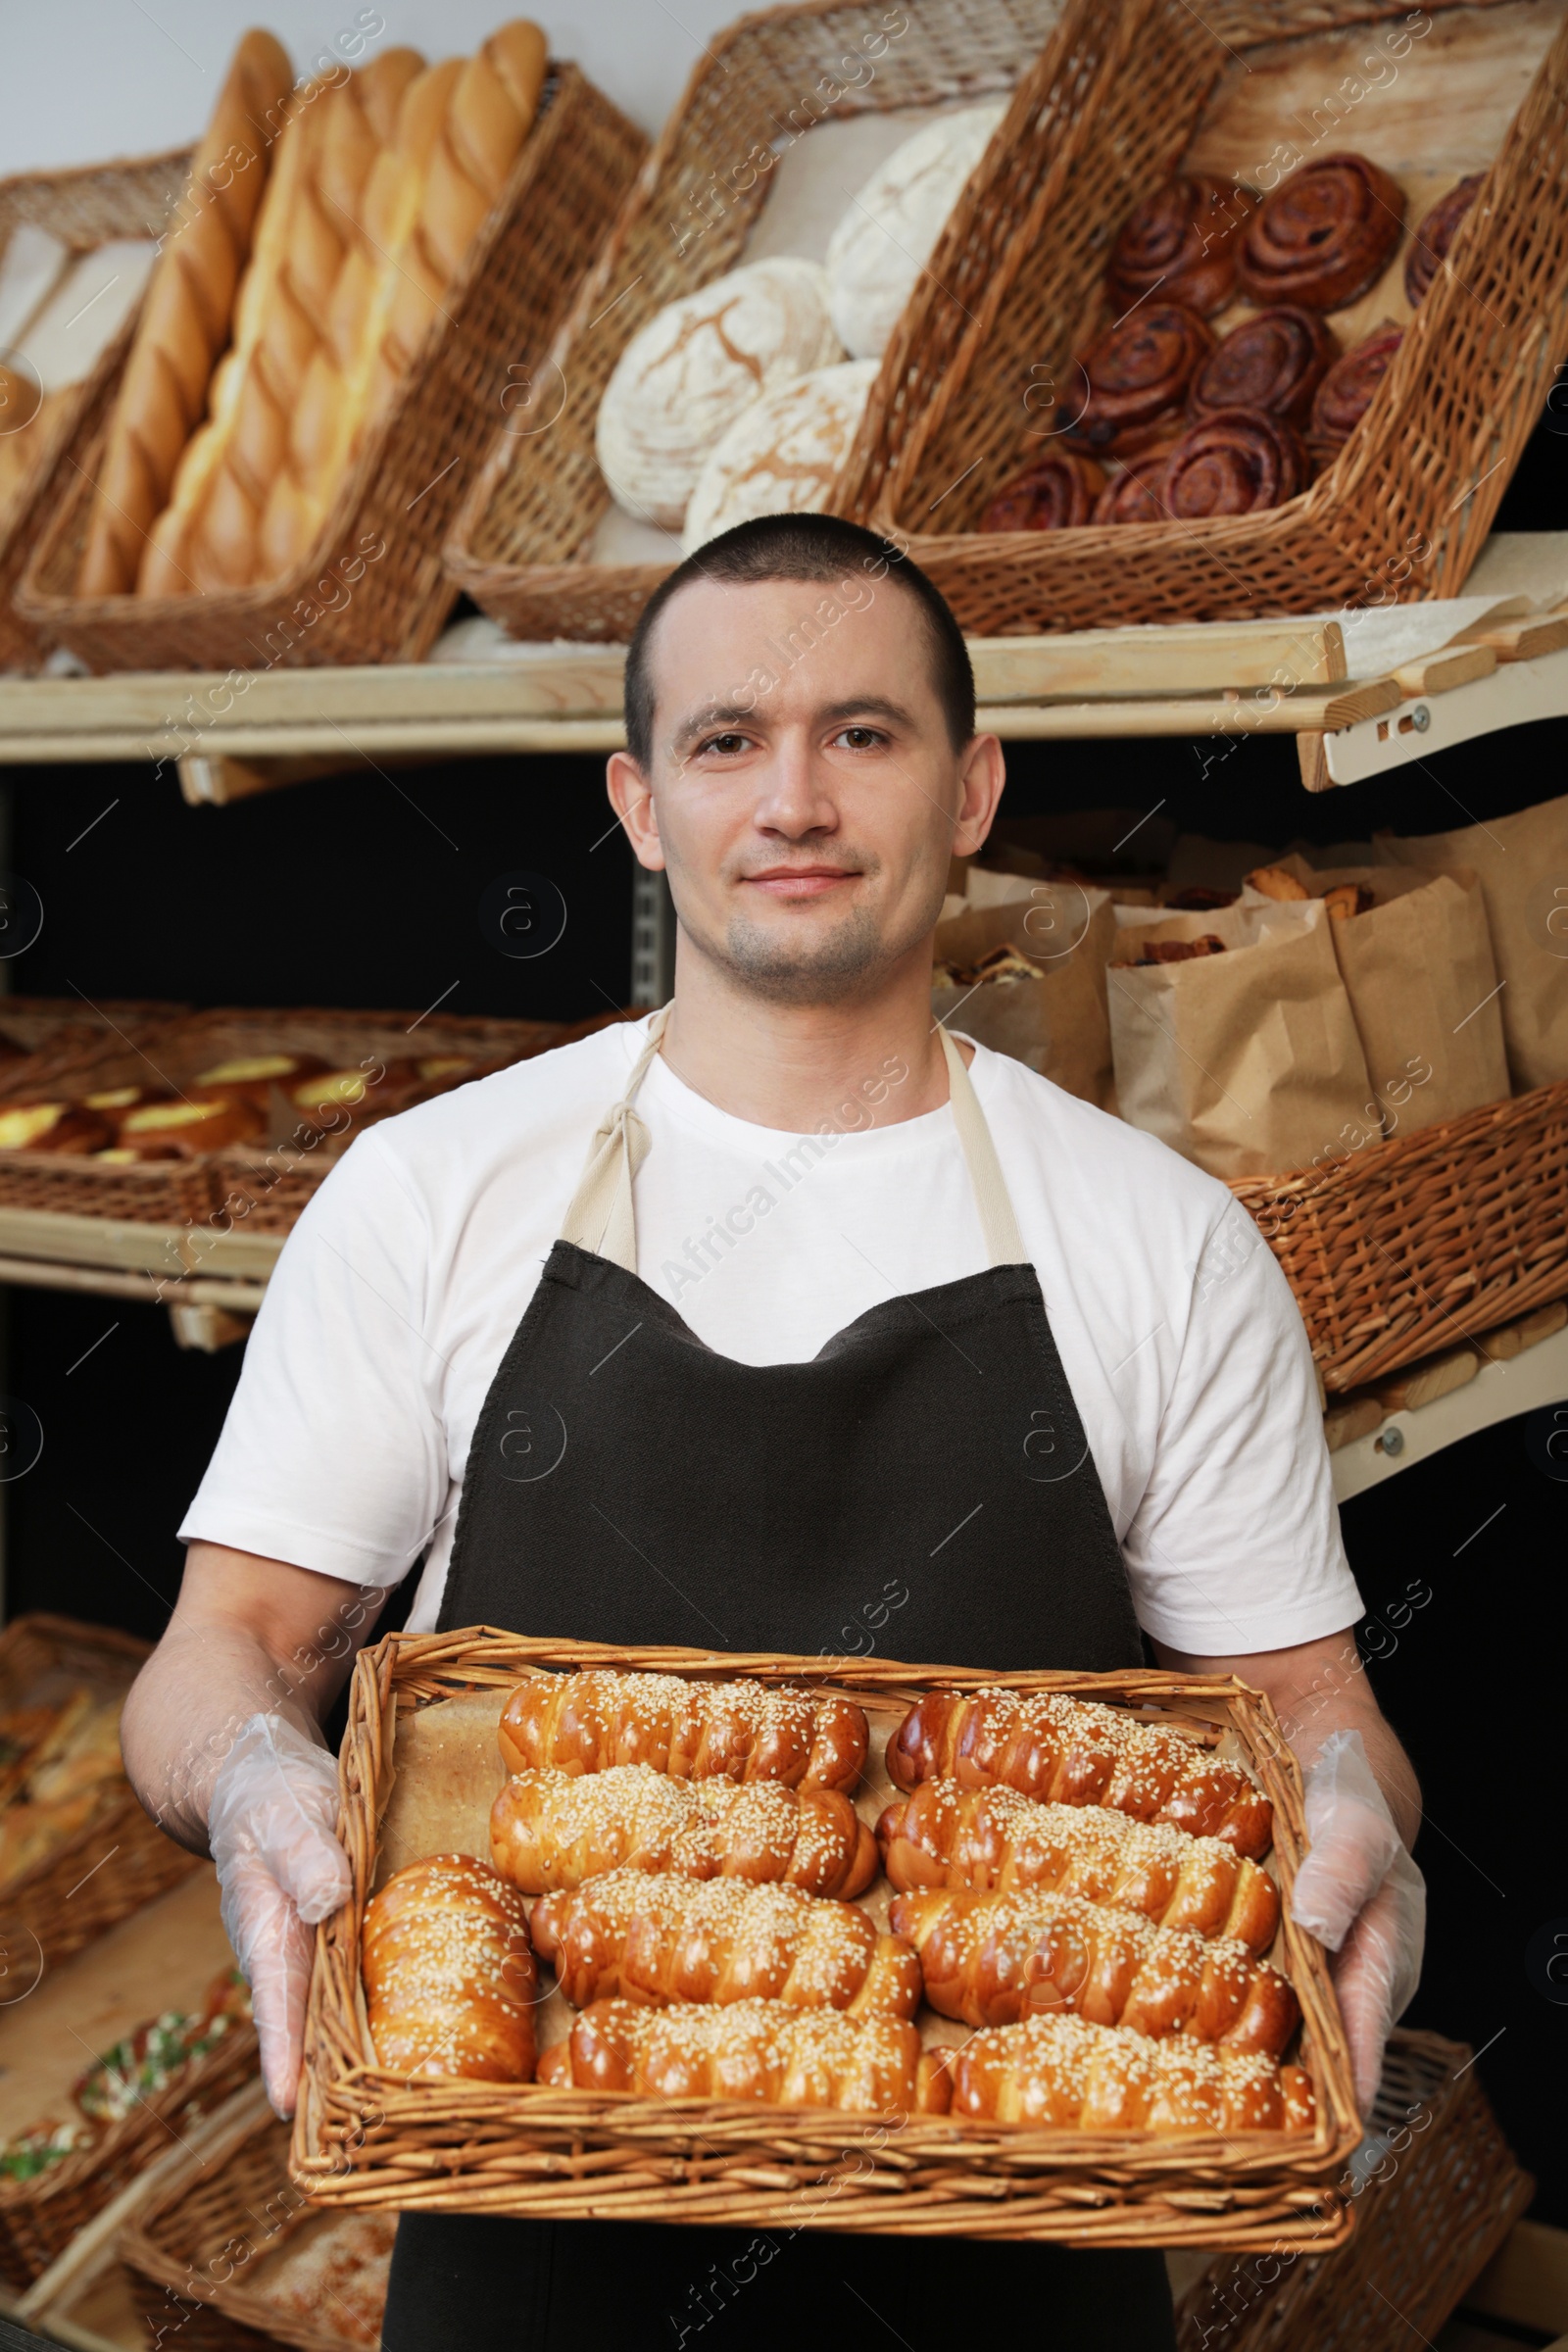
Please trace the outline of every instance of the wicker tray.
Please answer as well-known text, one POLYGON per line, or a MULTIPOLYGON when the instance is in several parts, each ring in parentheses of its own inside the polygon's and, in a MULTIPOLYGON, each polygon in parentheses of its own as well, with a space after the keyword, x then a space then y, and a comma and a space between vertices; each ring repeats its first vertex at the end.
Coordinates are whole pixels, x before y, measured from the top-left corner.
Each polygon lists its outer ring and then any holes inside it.
MULTIPOLYGON (((0 255, 18 224, 40 225, 76 252, 90 251, 114 239, 162 235, 186 179, 191 150, 183 149, 146 159, 63 172, 26 173, 0 181, 0 255)), ((106 349, 89 377, 67 393, 43 431, 25 482, 0 514, 0 669, 35 669, 48 652, 48 640, 14 612, 12 597, 49 512, 64 452, 83 435, 90 437, 100 429, 123 365, 129 337, 122 332, 106 349)))
MULTIPOLYGON (((499 418, 513 370, 542 356, 645 152, 646 139, 572 64, 553 63, 534 127, 425 343, 380 425, 368 437, 339 490, 310 556, 286 577, 247 589, 190 598, 80 598, 75 590, 102 439, 85 418, 65 450, 73 477, 40 539, 16 599, 24 621, 74 651, 95 670, 257 667, 418 661, 439 632, 457 593, 440 569, 440 543, 499 418), (327 575, 351 591, 341 602, 327 575)), ((193 742, 202 732, 199 709, 191 719, 193 742)))
MULTIPOLYGON (((182 1091, 203 1069, 233 1056, 283 1052, 318 1054, 333 1065, 461 1053, 499 1066, 569 1042, 622 1016, 607 1014, 576 1024, 458 1016, 423 1019, 414 1013, 295 1008, 261 1010, 219 1008, 141 1028, 140 1034, 92 1030, 58 1052, 41 1083, 73 1095, 152 1081, 182 1091)), ((266 1143, 172 1161, 109 1164, 81 1154, 0 1151, 0 1206, 159 1225, 202 1224, 217 1214, 260 1232, 286 1230, 352 1137, 399 1105, 377 1102, 373 1085, 361 1105, 343 1109, 341 1126, 312 1146, 279 1100, 279 1134, 297 1139, 270 1149, 266 1143)), ((13 1091, 33 1092, 41 1079, 36 1075, 13 1091)))
MULTIPOLYGON (((51 1969, 200 1866, 197 1858, 173 1842, 148 1818, 126 1781, 113 1786, 94 1816, 0 1894, 0 1938, 13 1970, 20 1972, 35 1945, 51 1969)), ((25 1704, 35 1691, 78 1680, 100 1690, 127 1690, 151 1646, 119 1631, 41 1613, 18 1617, 0 1633, 0 1707, 25 1704)))
POLYGON ((1396 2031, 1389 2048, 1371 2128, 1383 2144, 1355 2163, 1352 2196, 1358 2223, 1348 2244, 1329 2256, 1297 2258, 1294 2251, 1219 2259, 1183 2294, 1178 2311, 1178 2352, 1222 2342, 1226 2352, 1404 2352, 1413 2341, 1432 2340, 1533 2199, 1535 2183, 1516 2164, 1481 2087, 1468 2047, 1428 2033, 1396 2031))
POLYGON ((97 1004, 78 998, 59 999, 0 996, 0 1036, 22 1050, 23 1058, 0 1058, 0 1100, 36 1100, 61 1076, 69 1079, 84 1059, 115 1040, 133 1045, 187 1010, 173 1002, 109 1000, 97 1004))
MULTIPOLYGON (((917 2116, 892 2132, 874 2117, 456 2081, 412 2082, 377 2067, 360 1985, 360 1934, 395 1771, 399 1722, 419 1706, 467 1690, 499 1694, 529 1672, 586 1664, 755 1677, 847 1691, 887 1722, 935 1683, 974 1688, 994 1678, 980 1672, 906 1664, 533 1641, 478 1629, 439 1636, 391 1635, 360 1655, 341 1760, 341 1832, 354 1871, 354 1898, 318 1931, 294 2143, 295 2169, 319 2201, 536 2215, 1069 2240, 1102 2245, 1335 2243, 1350 2225, 1336 2182, 1359 2136, 1343 2033, 1322 1949, 1287 1920, 1277 1953, 1299 1996, 1319 2116, 1312 2134, 1101 2135, 917 2116)), ((1233 1680, 1186 1678, 1140 1670, 1117 1675, 1025 1674, 1008 1678, 1021 1688, 1067 1690, 1174 1712, 1230 1731, 1275 1806, 1275 1861, 1287 1891, 1304 1844, 1299 1779, 1267 1701, 1233 1680)))
POLYGON ((331 2300, 323 2297, 318 2321, 297 2321, 278 2308, 264 2283, 267 2267, 302 2233, 329 2228, 334 2217, 315 2213, 290 2175, 288 2127, 275 2119, 258 2090, 238 2095, 191 2159, 173 2166, 119 2234, 119 2255, 153 2344, 172 2337, 191 2352, 261 2352, 278 2343, 301 2347, 301 2352, 345 2352, 375 2339, 351 2334, 335 2324, 331 2300))
MULTIPOLYGON (((891 13, 874 0, 812 0, 742 17, 710 43, 554 345, 545 376, 564 405, 548 429, 526 437, 501 429, 446 543, 450 577, 516 636, 623 641, 669 564, 597 564, 588 559, 593 533, 612 502, 595 455, 595 423, 604 387, 631 337, 666 304, 735 266, 771 188, 770 176, 748 159, 778 154, 802 121, 981 99, 1019 84, 1017 95, 928 267, 964 316, 1000 264, 1038 181, 1053 127, 1053 107, 1033 66, 1056 13, 1056 0, 921 0, 920 7, 891 13), (845 91, 845 72, 856 58, 872 69, 845 91)), ((907 396, 893 371, 897 336, 870 403, 880 436, 856 447, 893 447, 908 420, 907 396)), ((852 452, 828 504, 846 514, 867 506, 873 482, 858 485, 863 460, 852 452)))
POLYGON ((1436 1348, 1487 1331, 1539 1305, 1568 1296, 1568 1081, 1348 1156, 1343 1164, 1285 1177, 1235 1179, 1230 1185, 1275 1251, 1297 1297, 1326 1390, 1338 1394, 1410 1362, 1436 1348))
MULTIPOLYGON (((1520 10, 1459 4, 1431 10, 1435 48, 1416 62, 1445 79, 1444 176, 1490 167, 1488 179, 1357 432, 1315 483, 1285 506, 1248 517, 986 535, 976 526, 992 495, 1043 446, 1028 416, 1042 385, 1065 386, 1101 313, 1105 253, 1127 211, 1184 160, 1212 101, 1254 71, 1282 110, 1252 141, 1261 172, 1275 139, 1305 153, 1377 146, 1379 104, 1427 125, 1410 98, 1369 96, 1315 141, 1311 111, 1360 55, 1314 66, 1311 47, 1328 30, 1396 15, 1396 0, 1230 0, 1199 12, 1182 0, 1124 0, 1108 35, 1102 0, 1072 0, 1050 51, 1052 77, 1085 91, 1033 211, 1005 254, 955 351, 939 292, 927 283, 905 326, 900 394, 912 418, 886 469, 876 520, 902 537, 976 635, 1239 616, 1456 593, 1474 561, 1568 344, 1568 27, 1558 33, 1494 157, 1491 130, 1466 133, 1466 109, 1486 96, 1520 10), (1118 69, 1088 84, 1080 65, 1111 37, 1122 51, 1118 69), (1296 44, 1303 44, 1299 81, 1280 88, 1296 44)), ((1559 24, 1555 0, 1526 0, 1525 14, 1559 24)))

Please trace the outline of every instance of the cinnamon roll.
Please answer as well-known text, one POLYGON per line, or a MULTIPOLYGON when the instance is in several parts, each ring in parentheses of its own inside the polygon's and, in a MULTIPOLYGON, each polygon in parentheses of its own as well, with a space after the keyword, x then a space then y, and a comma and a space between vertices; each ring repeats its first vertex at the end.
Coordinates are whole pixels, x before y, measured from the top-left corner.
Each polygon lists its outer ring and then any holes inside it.
POLYGON ((1200 317, 1177 303, 1148 303, 1101 336, 1081 361, 1089 385, 1089 404, 1070 437, 1080 445, 1100 454, 1127 455, 1165 435, 1179 421, 1191 377, 1214 348, 1214 337, 1200 317))
POLYGON ((1092 519, 1098 524, 1163 522, 1170 517, 1162 496, 1165 465, 1178 442, 1172 440, 1159 443, 1128 460, 1121 473, 1107 483, 1096 503, 1092 519))
POLYGON ((1230 409, 1247 409, 1300 423, 1308 414, 1316 388, 1339 354, 1340 345, 1320 314, 1297 307, 1281 306, 1257 313, 1232 329, 1196 372, 1189 390, 1189 414, 1196 422, 1230 409))
POLYGON ((1285 303, 1328 313, 1352 304, 1378 281, 1398 246, 1405 210, 1404 192, 1391 176, 1365 157, 1342 153, 1305 164, 1263 201, 1244 231, 1237 274, 1243 291, 1259 306, 1285 303))
POLYGON ((1124 223, 1114 248, 1106 287, 1117 308, 1125 310, 1155 291, 1205 318, 1224 309, 1234 295, 1240 232, 1258 201, 1251 189, 1200 175, 1176 175, 1137 205, 1124 223))
POLYGON ((1248 410, 1225 411, 1194 426, 1182 439, 1166 464, 1163 496, 1172 517, 1193 519, 1247 514, 1284 504, 1303 486, 1307 472, 1306 455, 1295 430, 1282 420, 1248 410))
POLYGON ((1404 290, 1412 309, 1420 304, 1448 252, 1456 230, 1473 204, 1486 174, 1479 172, 1462 178, 1430 208, 1416 228, 1404 264, 1404 290))
POLYGON ((980 526, 985 531, 1040 531, 1078 526, 1088 522, 1106 480, 1102 469, 1093 459, 1062 449, 1038 460, 991 500, 980 526))
POLYGON ((1328 456, 1342 446, 1357 426, 1403 338, 1403 329, 1387 323, 1340 358, 1322 378, 1313 401, 1310 427, 1310 442, 1317 453, 1328 456))

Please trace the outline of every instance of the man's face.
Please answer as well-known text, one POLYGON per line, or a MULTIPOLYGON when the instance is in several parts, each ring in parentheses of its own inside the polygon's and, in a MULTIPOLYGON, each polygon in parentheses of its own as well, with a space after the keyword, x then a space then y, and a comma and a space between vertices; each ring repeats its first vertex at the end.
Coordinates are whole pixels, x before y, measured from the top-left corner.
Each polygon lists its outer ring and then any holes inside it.
POLYGON ((1000 749, 987 737, 955 754, 932 682, 929 642, 919 606, 891 576, 876 582, 850 568, 842 582, 693 583, 660 616, 651 651, 656 697, 653 772, 646 778, 624 758, 612 762, 611 786, 644 864, 666 867, 679 919, 693 946, 756 992, 778 1002, 825 1003, 859 994, 926 940, 938 917, 952 853, 969 854, 985 835, 1001 785, 1000 749))

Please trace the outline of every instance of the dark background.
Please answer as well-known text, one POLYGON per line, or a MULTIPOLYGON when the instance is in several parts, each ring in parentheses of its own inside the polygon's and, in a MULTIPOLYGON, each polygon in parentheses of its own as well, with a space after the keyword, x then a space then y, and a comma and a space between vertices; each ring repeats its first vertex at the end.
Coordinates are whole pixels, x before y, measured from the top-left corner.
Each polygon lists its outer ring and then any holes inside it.
MULTIPOLYGON (((328 779, 220 809, 185 808, 172 776, 135 767, 45 768, 13 775, 11 866, 42 894, 44 931, 10 972, 18 994, 180 998, 200 1004, 425 1008, 456 981, 442 1011, 578 1019, 626 1001, 629 979, 631 857, 609 821, 598 759, 486 760, 328 779), (564 895, 568 922, 557 947, 534 962, 509 961, 482 936, 477 909, 487 883, 521 868, 551 879, 564 895)), ((1373 1617, 1421 1578, 1433 1594, 1373 1672, 1378 1694, 1416 1762, 1428 1808, 1418 1855, 1432 1890, 1427 1973, 1409 2020, 1486 2049, 1478 2069, 1521 2158, 1540 2179, 1539 2217, 1568 2225, 1568 2176, 1559 2112, 1568 2021, 1527 1975, 1526 1948, 1542 1927, 1568 1921, 1560 1804, 1563 1775, 1553 1670, 1564 1649, 1568 1494, 1532 1456, 1524 1421, 1486 1431, 1353 1500, 1343 1512, 1349 1556, 1373 1617)), ((14 1289, 9 1295, 9 1388, 41 1418, 45 1447, 35 1469, 6 1490, 8 1613, 46 1608, 157 1636, 178 1584, 177 1525, 216 1439, 242 1361, 238 1347, 212 1357, 177 1350, 162 1307, 14 1289)), ((1346 792, 1305 796, 1290 737, 1251 737, 1215 761, 1215 743, 1159 742, 1009 746, 1005 816, 1101 806, 1153 808, 1185 829, 1268 843, 1443 830, 1551 797, 1563 790, 1568 722, 1550 721, 1462 747, 1346 792)), ((1543 431, 1531 445, 1497 519, 1500 529, 1568 526, 1568 442, 1543 431)))

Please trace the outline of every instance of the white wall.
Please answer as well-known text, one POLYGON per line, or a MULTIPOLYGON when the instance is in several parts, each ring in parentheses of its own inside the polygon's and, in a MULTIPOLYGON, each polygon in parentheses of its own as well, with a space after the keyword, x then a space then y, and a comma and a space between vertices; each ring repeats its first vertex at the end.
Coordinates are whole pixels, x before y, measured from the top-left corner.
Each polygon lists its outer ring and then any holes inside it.
POLYGON ((678 17, 661 0, 572 0, 572 6, 530 6, 521 0, 0 0, 0 173, 153 152, 192 141, 203 127, 234 42, 249 24, 263 23, 280 38, 302 70, 346 34, 358 48, 357 25, 386 24, 372 46, 408 43, 434 59, 468 51, 509 15, 532 14, 547 30, 553 53, 575 61, 626 113, 652 133, 662 125, 707 37, 739 14, 745 0, 678 0, 678 17))

